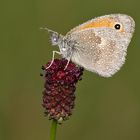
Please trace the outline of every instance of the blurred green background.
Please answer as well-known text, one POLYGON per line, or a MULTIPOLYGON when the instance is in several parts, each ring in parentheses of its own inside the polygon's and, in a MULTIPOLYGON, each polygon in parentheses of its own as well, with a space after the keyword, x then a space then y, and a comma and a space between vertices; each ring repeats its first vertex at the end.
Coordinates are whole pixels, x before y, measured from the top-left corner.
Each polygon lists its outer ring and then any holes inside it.
POLYGON ((39 76, 41 65, 44 64, 50 60, 52 56, 52 50, 56 50, 57 48, 51 46, 47 33, 38 29, 41 27, 46 26, 63 34, 67 32, 72 28, 92 18, 106 14, 117 13, 124 13, 133 17, 136 23, 136 28, 134 36, 128 50, 127 61, 120 71, 111 78, 102 78, 97 75, 87 71, 84 73, 83 80, 78 85, 76 93, 76 107, 70 120, 65 122, 60 126, 58 127, 57 136, 57 140, 108 140, 140 140, 140 58, 140 38, 140 7, 139 9, 140 1, 138 0, 81 0, 37 0, 2 0, 0 6, 0 69, 0 87, 1 91, 0 96, 0 140, 49 140, 49 135, 51 123, 43 114, 44 110, 41 105, 42 101, 43 79, 39 76))

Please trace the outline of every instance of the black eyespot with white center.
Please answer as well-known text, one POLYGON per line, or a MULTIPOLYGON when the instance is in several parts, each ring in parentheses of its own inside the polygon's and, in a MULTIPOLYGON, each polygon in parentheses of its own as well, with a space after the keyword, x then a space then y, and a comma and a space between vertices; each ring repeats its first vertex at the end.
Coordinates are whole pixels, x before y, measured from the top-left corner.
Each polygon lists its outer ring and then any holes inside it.
POLYGON ((118 23, 117 22, 114 26, 114 27, 116 30, 120 30, 121 29, 121 25, 118 23))

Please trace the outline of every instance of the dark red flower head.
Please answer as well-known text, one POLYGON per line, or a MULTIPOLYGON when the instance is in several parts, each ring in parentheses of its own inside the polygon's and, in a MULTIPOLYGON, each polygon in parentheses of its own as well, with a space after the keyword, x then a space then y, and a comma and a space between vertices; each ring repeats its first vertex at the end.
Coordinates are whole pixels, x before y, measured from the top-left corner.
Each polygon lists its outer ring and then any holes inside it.
POLYGON ((45 81, 43 95, 43 107, 46 109, 45 114, 49 115, 49 119, 54 119, 60 122, 69 118, 69 117, 72 113, 72 110, 74 107, 75 94, 74 93, 76 89, 76 82, 77 84, 78 80, 81 80, 81 76, 83 73, 83 68, 79 67, 77 67, 74 63, 70 62, 67 68, 65 70, 66 63, 67 65, 67 60, 65 59, 60 59, 62 60, 56 59, 55 59, 53 63, 49 69, 46 69, 47 66, 49 66, 50 62, 48 63, 44 66, 41 68, 43 69, 45 73, 44 74, 45 81))

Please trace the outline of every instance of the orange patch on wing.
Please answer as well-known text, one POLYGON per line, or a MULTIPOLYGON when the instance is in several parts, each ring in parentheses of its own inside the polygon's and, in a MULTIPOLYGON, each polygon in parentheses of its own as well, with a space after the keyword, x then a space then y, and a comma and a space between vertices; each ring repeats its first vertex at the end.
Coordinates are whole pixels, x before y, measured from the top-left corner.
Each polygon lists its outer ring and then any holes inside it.
POLYGON ((81 30, 89 28, 93 28, 102 27, 111 27, 112 28, 115 22, 116 21, 110 18, 104 18, 106 19, 102 19, 95 21, 85 24, 79 28, 81 30))

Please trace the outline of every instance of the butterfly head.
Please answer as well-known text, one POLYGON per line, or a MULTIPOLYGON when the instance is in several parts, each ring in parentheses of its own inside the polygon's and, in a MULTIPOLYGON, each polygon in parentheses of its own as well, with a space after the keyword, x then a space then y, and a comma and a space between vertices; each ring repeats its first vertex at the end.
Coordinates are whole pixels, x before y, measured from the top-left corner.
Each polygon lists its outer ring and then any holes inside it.
POLYGON ((54 31, 50 30, 49 32, 52 45, 55 45, 53 46, 58 45, 59 46, 62 42, 63 38, 64 37, 60 34, 54 31))
POLYGON ((59 46, 60 54, 65 58, 70 58, 72 53, 72 47, 73 43, 70 42, 69 39, 66 38, 62 35, 54 31, 47 28, 44 29, 47 30, 49 32, 52 45, 57 46, 59 46))

